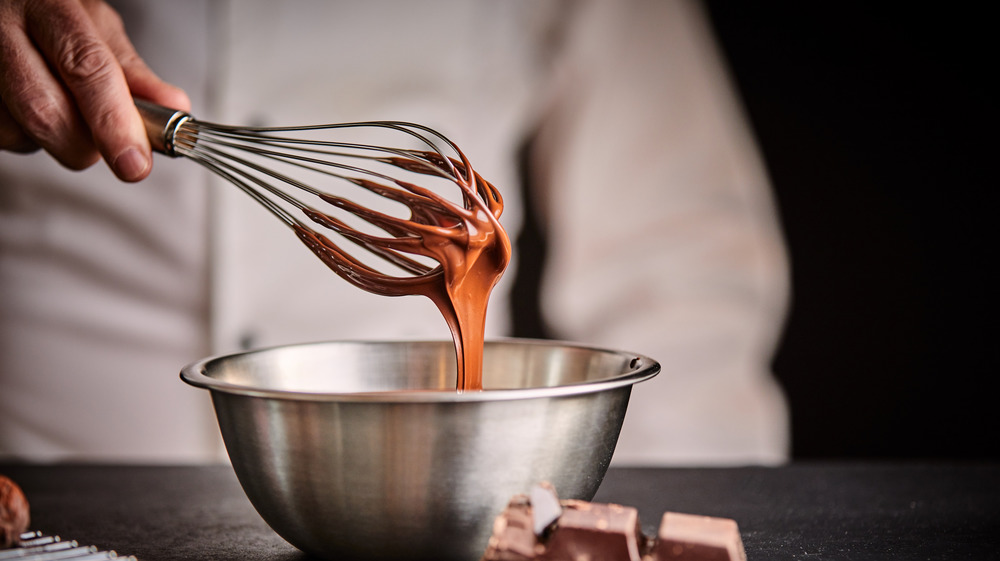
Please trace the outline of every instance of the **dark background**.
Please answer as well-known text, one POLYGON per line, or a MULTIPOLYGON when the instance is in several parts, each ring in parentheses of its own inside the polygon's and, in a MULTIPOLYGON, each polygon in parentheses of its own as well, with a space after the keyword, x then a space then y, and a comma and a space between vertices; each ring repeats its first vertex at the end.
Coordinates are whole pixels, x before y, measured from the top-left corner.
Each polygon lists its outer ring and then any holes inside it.
POLYGON ((793 304, 774 367, 791 403, 794 458, 998 458, 998 413, 994 379, 998 373, 994 323, 997 316, 994 231, 997 143, 994 105, 1000 100, 985 80, 997 73, 996 43, 986 25, 992 20, 979 10, 887 7, 845 3, 766 5, 710 1, 708 8, 771 175, 792 263, 793 304))

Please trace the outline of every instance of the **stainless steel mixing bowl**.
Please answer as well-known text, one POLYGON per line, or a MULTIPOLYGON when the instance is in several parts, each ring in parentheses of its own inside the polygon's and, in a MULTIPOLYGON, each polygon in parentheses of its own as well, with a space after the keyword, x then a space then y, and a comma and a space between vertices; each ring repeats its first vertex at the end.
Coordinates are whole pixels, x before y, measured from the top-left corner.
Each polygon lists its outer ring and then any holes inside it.
POLYGON ((486 343, 483 392, 455 392, 455 362, 452 342, 332 342, 287 346, 202 360, 185 367, 180 375, 187 383, 210 390, 226 447, 241 485, 260 515, 283 538, 306 553, 330 559, 423 559, 475 561, 484 551, 494 520, 512 496, 541 481, 553 482, 561 497, 591 500, 605 474, 615 447, 633 384, 655 376, 660 365, 645 356, 553 342, 513 340, 486 343))

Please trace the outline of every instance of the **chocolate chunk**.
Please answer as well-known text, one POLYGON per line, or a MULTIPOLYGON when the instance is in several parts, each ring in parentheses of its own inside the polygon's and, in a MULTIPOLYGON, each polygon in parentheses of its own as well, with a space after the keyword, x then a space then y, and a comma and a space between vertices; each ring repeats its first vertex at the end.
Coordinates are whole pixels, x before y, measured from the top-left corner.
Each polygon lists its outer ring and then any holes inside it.
POLYGON ((19 543, 19 536, 27 531, 30 522, 28 502, 21 489, 11 480, 0 474, 0 549, 8 548, 19 543))
POLYGON ((507 507, 495 520, 492 535, 487 546, 483 559, 489 561, 526 561, 535 559, 537 555, 536 546, 541 547, 533 530, 533 519, 531 506, 527 496, 523 495, 517 495, 512 498, 507 507))
POLYGON ((652 561, 746 561, 746 556, 737 523, 730 519, 667 512, 662 518, 652 553, 652 561))
POLYGON ((530 493, 530 501, 533 519, 533 530, 536 536, 544 536, 552 527, 562 514, 562 509, 558 498, 552 485, 547 483, 543 483, 533 487, 530 493))
POLYGON ((584 501, 563 501, 563 513, 557 523, 556 530, 552 532, 545 544, 544 560, 588 560, 641 561, 640 548, 644 540, 640 529, 637 509, 614 504, 589 503, 584 501))
POLYGON ((532 489, 530 497, 517 494, 495 521, 494 529, 482 561, 747 561, 737 524, 734 520, 668 512, 663 516, 657 536, 650 538, 642 534, 637 510, 631 507, 574 500, 559 501, 551 485, 543 484, 532 489))

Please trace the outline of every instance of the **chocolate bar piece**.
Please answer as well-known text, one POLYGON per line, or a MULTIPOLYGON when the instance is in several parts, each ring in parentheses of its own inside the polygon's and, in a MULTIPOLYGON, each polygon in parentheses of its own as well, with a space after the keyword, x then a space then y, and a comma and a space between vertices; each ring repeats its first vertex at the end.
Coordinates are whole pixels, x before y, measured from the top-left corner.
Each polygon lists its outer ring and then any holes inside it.
POLYGON ((559 520, 563 511, 554 488, 550 483, 543 483, 532 487, 529 497, 533 522, 533 530, 535 535, 540 536, 546 535, 553 525, 559 520))
POLYGON ((614 504, 603 504, 580 501, 562 501, 563 512, 545 543, 542 559, 549 560, 592 560, 641 561, 641 549, 645 541, 640 529, 637 509, 614 504))
POLYGON ((535 559, 541 551, 535 551, 536 546, 541 547, 543 552, 545 547, 540 545, 533 530, 533 519, 531 506, 527 495, 517 495, 512 498, 504 512, 495 519, 493 533, 489 541, 483 561, 527 561, 535 559))
POLYGON ((495 522, 494 529, 482 561, 747 561, 736 521, 728 519, 669 512, 663 515, 657 536, 649 538, 642 534, 637 510, 631 507, 572 500, 559 501, 550 485, 532 489, 531 497, 517 494, 495 522), (533 506, 533 500, 539 506, 537 514, 533 506))
POLYGON ((652 559, 659 561, 746 561, 746 556, 737 524, 734 520, 722 518, 668 512, 663 515, 656 539, 652 549, 652 559))

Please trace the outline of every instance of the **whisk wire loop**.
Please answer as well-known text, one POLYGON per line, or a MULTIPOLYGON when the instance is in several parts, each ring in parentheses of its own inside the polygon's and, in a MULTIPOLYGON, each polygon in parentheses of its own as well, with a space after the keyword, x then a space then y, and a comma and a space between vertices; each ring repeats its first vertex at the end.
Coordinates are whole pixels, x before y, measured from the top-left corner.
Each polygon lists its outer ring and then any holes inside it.
MULTIPOLYGON (((431 128, 418 124, 395 121, 371 121, 283 127, 256 127, 224 125, 196 120, 185 112, 171 110, 140 100, 135 100, 155 149, 171 156, 192 159, 240 189, 302 237, 307 230, 316 237, 316 242, 354 263, 361 263, 328 239, 316 233, 291 211, 300 211, 311 224, 324 227, 412 276, 423 277, 440 273, 440 266, 434 268, 413 257, 439 258, 421 242, 427 235, 468 245, 469 228, 461 226, 472 221, 475 212, 498 216, 503 203, 497 190, 476 173, 455 143, 431 128), (407 219, 378 211, 292 175, 343 181, 410 209, 407 219), (307 136, 294 136, 299 133, 320 134, 357 129, 377 129, 401 134, 394 146, 307 136), (295 197, 290 191, 305 192, 379 230, 379 234, 366 232, 295 197), (442 179, 461 188, 461 205, 440 193, 398 176, 402 173, 442 179), (397 147, 415 143, 419 148, 397 147)), ((365 264, 364 274, 386 276, 365 264)))

